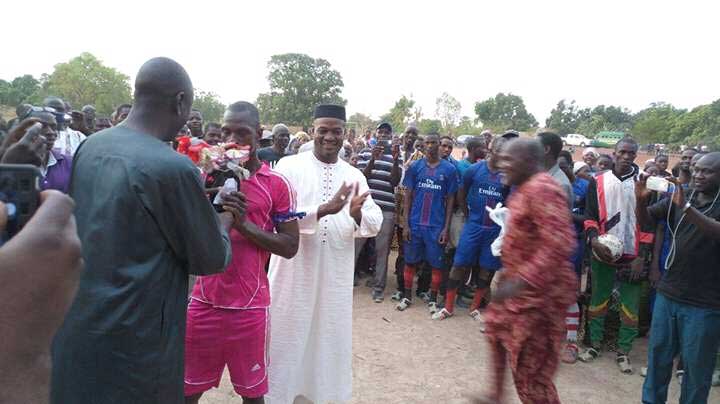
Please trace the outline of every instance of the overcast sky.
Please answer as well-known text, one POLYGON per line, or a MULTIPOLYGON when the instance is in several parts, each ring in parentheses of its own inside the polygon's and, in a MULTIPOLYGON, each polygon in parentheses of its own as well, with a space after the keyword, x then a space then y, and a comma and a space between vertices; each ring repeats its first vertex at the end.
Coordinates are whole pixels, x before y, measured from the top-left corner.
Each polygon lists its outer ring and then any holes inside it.
POLYGON ((428 117, 435 114, 435 99, 445 91, 460 100, 465 115, 474 117, 473 104, 504 91, 523 96, 529 110, 542 123, 559 99, 575 99, 582 107, 603 104, 623 105, 636 112, 654 101, 665 101, 687 109, 720 98, 720 62, 718 20, 720 5, 719 1, 644 1, 640 0, 526 1, 373 1, 157 1, 35 1, 31 4, 18 1, 3 2, 3 40, 0 78, 7 80, 29 72, 37 77, 86 50, 132 78, 142 63, 153 56, 173 57, 187 69, 196 88, 217 92, 225 103, 241 100, 254 101, 259 92, 267 91, 267 62, 272 54, 298 52, 328 60, 343 76, 349 113, 360 112, 377 117, 388 110, 401 95, 413 96, 428 117))

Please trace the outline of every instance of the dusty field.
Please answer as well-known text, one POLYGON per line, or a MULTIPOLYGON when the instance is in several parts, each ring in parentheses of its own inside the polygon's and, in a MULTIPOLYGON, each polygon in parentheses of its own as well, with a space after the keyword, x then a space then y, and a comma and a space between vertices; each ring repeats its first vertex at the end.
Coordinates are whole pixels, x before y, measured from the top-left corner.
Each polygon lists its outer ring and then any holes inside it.
MULTIPOLYGON (((467 403, 466 394, 485 391, 491 368, 489 352, 483 335, 478 328, 478 324, 468 317, 465 309, 457 308, 455 317, 442 322, 432 322, 424 305, 417 304, 404 312, 397 312, 389 296, 395 285, 394 277, 389 277, 385 303, 377 304, 372 302, 369 288, 362 286, 355 287, 353 319, 353 403, 447 403, 454 404, 467 403)), ((563 403, 609 404, 640 403, 643 378, 638 374, 640 366, 645 365, 647 339, 639 339, 631 356, 637 374, 627 376, 620 373, 614 362, 614 354, 605 355, 593 364, 562 365, 555 380, 563 403)), ((235 396, 226 374, 220 388, 206 393, 201 403, 227 404, 241 402, 240 398, 235 396)), ((670 402, 679 402, 679 385, 674 380, 670 387, 670 402)), ((509 403, 519 403, 508 373, 509 403)), ((713 388, 709 403, 720 403, 720 388, 713 388)))

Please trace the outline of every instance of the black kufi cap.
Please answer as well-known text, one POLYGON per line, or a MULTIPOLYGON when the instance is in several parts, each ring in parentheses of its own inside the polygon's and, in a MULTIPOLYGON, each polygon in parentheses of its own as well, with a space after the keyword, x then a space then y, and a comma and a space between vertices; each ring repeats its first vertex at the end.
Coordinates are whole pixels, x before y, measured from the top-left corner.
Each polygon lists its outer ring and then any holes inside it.
POLYGON ((317 105, 314 112, 314 119, 323 118, 335 118, 346 122, 346 114, 345 107, 341 105, 327 104, 317 105))

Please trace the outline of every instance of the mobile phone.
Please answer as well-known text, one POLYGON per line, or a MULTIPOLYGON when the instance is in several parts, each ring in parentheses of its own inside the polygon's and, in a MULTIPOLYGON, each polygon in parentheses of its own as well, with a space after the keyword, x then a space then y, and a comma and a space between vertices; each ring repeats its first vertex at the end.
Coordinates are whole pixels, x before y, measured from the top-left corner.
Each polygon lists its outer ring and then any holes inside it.
POLYGON ((388 155, 392 154, 392 147, 390 141, 385 140, 383 141, 378 142, 378 145, 383 147, 383 155, 388 155))
POLYGON ((30 165, 0 164, 0 200, 5 204, 7 211, 7 224, 0 237, 0 241, 3 243, 10 239, 21 230, 37 210, 40 202, 40 180, 42 176, 40 170, 36 166, 30 165))
POLYGON ((663 193, 667 193, 670 187, 670 182, 663 178, 655 176, 650 176, 652 177, 647 178, 646 187, 651 190, 663 193))

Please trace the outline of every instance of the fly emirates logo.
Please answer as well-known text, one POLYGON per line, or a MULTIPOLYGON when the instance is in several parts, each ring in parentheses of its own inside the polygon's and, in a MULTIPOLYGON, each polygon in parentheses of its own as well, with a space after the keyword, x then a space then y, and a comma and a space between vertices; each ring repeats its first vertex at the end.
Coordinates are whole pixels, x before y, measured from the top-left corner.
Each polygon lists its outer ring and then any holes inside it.
POLYGON ((501 198, 503 193, 499 192, 498 192, 496 188, 491 186, 491 187, 485 188, 479 187, 478 191, 481 197, 482 196, 497 198, 501 198))
POLYGON ((442 188, 443 187, 439 184, 435 184, 435 182, 431 179, 427 178, 426 180, 425 178, 425 182, 420 182, 418 185, 419 188, 423 188, 433 190, 441 190, 442 188))

